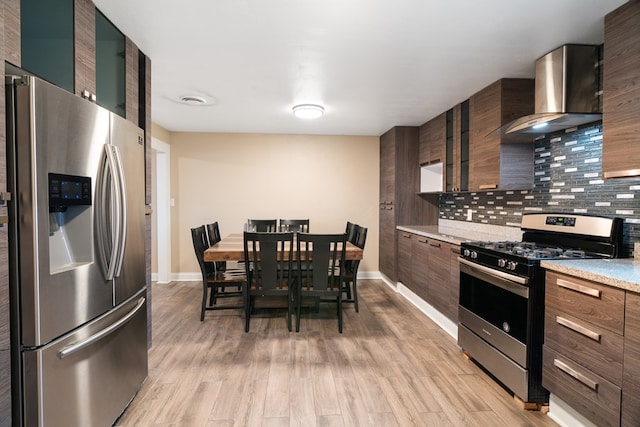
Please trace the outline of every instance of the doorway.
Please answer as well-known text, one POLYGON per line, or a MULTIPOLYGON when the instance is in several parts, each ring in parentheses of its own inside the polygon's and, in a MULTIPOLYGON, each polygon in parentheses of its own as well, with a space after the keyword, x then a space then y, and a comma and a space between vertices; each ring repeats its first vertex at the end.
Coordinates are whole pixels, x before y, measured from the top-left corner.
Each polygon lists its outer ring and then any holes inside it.
POLYGON ((170 145, 157 139, 152 137, 153 160, 155 164, 154 171, 152 204, 152 272, 157 271, 152 274, 152 279, 158 283, 169 283, 171 280, 171 231, 170 226, 171 222, 170 217, 171 200, 170 193, 170 145))

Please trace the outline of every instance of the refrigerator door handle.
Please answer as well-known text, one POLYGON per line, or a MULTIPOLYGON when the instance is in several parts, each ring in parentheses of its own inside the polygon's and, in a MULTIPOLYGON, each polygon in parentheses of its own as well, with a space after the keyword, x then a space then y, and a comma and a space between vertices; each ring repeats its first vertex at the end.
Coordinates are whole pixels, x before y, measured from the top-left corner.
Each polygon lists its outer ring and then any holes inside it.
POLYGON ((118 242, 118 246, 114 250, 116 253, 115 277, 119 276, 121 271, 124 255, 126 242, 127 228, 127 195, 124 168, 120 153, 117 146, 113 146, 113 149, 116 172, 118 175, 118 188, 117 192, 119 200, 118 207, 117 231, 115 232, 119 233, 118 242))
POLYGON ((105 157, 99 173, 99 181, 97 191, 99 197, 100 205, 97 210, 98 234, 98 245, 103 266, 105 267, 107 280, 113 280, 117 274, 117 270, 122 227, 121 222, 122 218, 121 213, 121 194, 120 177, 114 151, 115 146, 105 143, 104 148, 105 157))
POLYGON ((61 359, 74 353, 100 340, 121 327, 128 322, 131 318, 135 316, 139 310, 143 307, 146 300, 144 297, 141 297, 134 308, 126 315, 111 325, 92 335, 83 341, 66 346, 59 351, 58 352, 58 358, 61 359))

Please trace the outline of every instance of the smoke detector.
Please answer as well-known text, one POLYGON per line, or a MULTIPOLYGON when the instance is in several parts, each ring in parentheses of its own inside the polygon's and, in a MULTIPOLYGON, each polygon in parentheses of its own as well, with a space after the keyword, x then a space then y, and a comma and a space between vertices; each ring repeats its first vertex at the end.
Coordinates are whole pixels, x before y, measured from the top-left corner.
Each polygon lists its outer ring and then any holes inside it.
POLYGON ((202 106, 207 104, 208 103, 207 99, 201 96, 197 95, 184 95, 179 97, 179 99, 180 103, 191 106, 202 106))

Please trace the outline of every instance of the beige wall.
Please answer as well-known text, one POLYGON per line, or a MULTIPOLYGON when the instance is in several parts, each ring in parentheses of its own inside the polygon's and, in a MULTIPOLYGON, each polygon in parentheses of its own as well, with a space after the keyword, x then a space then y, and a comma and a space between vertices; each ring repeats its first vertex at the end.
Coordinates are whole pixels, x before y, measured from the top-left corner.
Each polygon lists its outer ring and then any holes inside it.
POLYGON ((246 218, 309 218, 312 232, 342 232, 348 220, 369 228, 361 272, 378 272, 379 137, 192 133, 170 133, 171 157, 171 197, 175 199, 175 205, 172 209, 172 273, 190 273, 199 271, 191 243, 190 228, 218 220, 223 235, 242 231, 246 218))

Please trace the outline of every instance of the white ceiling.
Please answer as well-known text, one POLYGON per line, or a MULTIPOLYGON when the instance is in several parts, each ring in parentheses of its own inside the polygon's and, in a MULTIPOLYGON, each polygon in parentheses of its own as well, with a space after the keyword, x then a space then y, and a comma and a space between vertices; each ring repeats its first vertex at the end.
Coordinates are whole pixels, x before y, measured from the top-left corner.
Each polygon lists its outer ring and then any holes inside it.
POLYGON ((131 38, 152 61, 152 120, 170 131, 314 134, 337 135, 379 135, 395 125, 419 125, 463 100, 497 79, 504 77, 533 77, 534 59, 565 43, 602 43, 604 16, 626 0, 214 0, 94 0, 97 7, 131 38), (320 103, 326 108, 324 117, 313 121, 297 119, 291 113, 292 106, 300 103, 320 103), (210 105, 203 107, 185 106, 176 100, 183 95, 199 95, 210 99, 210 105))

